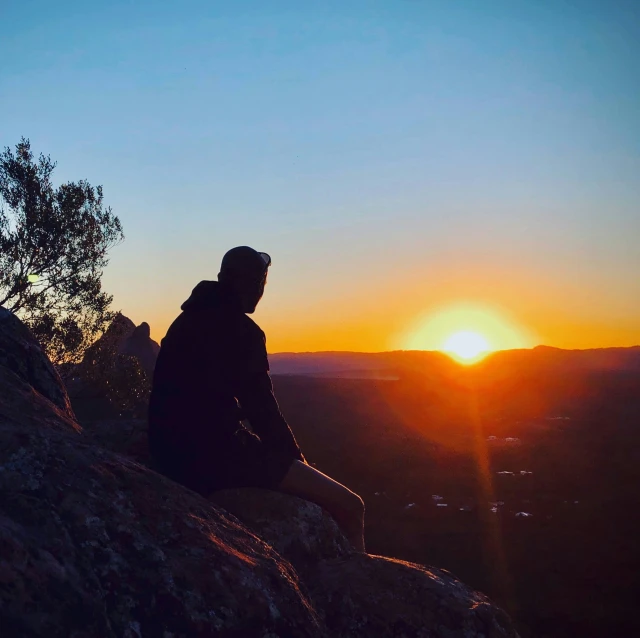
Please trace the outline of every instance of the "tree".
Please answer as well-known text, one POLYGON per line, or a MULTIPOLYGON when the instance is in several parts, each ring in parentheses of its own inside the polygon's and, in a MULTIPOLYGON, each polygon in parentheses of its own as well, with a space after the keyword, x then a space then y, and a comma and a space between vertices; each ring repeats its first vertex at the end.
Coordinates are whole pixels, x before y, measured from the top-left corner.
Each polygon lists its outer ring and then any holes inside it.
POLYGON ((104 208, 102 186, 93 187, 85 180, 66 183, 54 188, 50 178, 56 165, 48 156, 41 155, 35 162, 28 139, 22 138, 15 148, 15 154, 8 146, 0 156, 0 304, 18 315, 30 329, 54 364, 79 362, 87 347, 115 316, 109 309, 113 297, 101 291, 101 278, 108 261, 106 257, 108 250, 124 239, 121 223, 108 206, 104 208))

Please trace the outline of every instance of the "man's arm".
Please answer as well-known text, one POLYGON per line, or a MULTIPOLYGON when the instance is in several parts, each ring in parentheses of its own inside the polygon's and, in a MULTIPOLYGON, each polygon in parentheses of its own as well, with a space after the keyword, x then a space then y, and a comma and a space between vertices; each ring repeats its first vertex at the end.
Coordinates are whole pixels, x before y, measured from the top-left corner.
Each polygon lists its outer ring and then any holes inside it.
POLYGON ((241 340, 240 354, 235 376, 235 395, 240 403, 241 407, 253 430, 266 444, 271 446, 276 450, 293 458, 306 462, 291 430, 280 410, 273 391, 266 348, 266 339, 264 334, 253 322, 241 340))
POLYGON ((304 462, 304 457, 290 428, 280 410, 275 397, 269 371, 255 372, 238 383, 237 396, 243 411, 253 430, 265 443, 272 446, 279 451, 304 462))

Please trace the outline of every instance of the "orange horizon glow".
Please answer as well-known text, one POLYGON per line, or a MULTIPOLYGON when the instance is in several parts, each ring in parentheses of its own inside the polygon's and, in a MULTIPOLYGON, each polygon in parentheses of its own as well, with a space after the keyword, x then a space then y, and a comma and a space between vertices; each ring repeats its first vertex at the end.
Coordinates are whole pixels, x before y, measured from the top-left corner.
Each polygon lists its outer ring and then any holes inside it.
MULTIPOLYGON (((447 330, 433 333, 429 339, 429 316, 433 320, 438 310, 400 322, 364 320, 354 317, 338 323, 328 317, 324 320, 305 321, 301 318, 286 319, 275 316, 253 317, 267 334, 267 348, 269 353, 286 352, 384 352, 402 350, 439 351, 451 355, 444 346, 446 339, 457 332, 466 330, 478 333, 489 342, 488 353, 502 350, 527 349, 542 345, 566 349, 581 349, 640 346, 640 330, 630 327, 615 327, 600 325, 565 323, 560 319, 547 323, 544 330, 534 331, 518 324, 522 333, 521 338, 495 339, 492 331, 483 331, 483 325, 453 325, 447 330)), ((139 316, 125 314, 137 324, 147 320, 151 327, 151 338, 160 343, 171 323, 179 313, 163 313, 155 318, 145 313, 139 316)), ((463 361, 454 357, 459 363, 474 363, 482 359, 463 361)))
MULTIPOLYGON (((640 297, 629 293, 621 281, 576 277, 570 282, 562 271, 549 265, 502 257, 495 251, 489 257, 468 244, 454 249, 421 255, 410 238, 401 237, 405 252, 389 253, 389 259, 372 259, 362 267, 360 254, 338 255, 345 240, 319 229, 312 238, 319 246, 313 259, 297 252, 280 254, 273 248, 274 263, 265 295, 252 318, 266 334, 268 353, 325 351, 384 352, 399 350, 447 350, 442 346, 452 334, 462 331, 476 332, 488 341, 490 351, 530 348, 540 345, 568 349, 635 346, 640 344, 640 297)), ((154 340, 160 342, 172 322, 180 313, 180 306, 200 279, 216 279, 200 273, 215 272, 210 256, 197 253, 187 265, 192 276, 176 271, 156 285, 146 287, 121 266, 110 266, 105 276, 105 288, 114 294, 114 304, 136 323, 149 322, 154 340)))
MULTIPOLYGON (((520 295, 509 286, 502 292, 497 285, 506 285, 504 279, 494 285, 492 293, 467 297, 455 281, 435 282, 423 296, 415 295, 415 281, 393 287, 379 285, 378 298, 365 286, 355 294, 328 286, 316 287, 310 301, 298 302, 294 292, 274 277, 267 295, 252 318, 266 332, 268 352, 320 352, 324 351, 383 352, 402 350, 422 350, 446 352, 445 341, 455 333, 465 331, 477 333, 489 343, 488 351, 526 349, 541 345, 567 349, 584 349, 606 347, 631 347, 640 344, 640 327, 631 319, 614 323, 605 321, 595 313, 581 313, 585 322, 579 322, 566 304, 555 300, 549 287, 544 290, 551 300, 545 304, 542 299, 540 286, 522 286, 520 295), (456 299, 452 293, 463 293, 456 299)), ((169 297, 162 297, 162 303, 130 314, 126 309, 134 304, 122 304, 124 313, 137 324, 145 320, 150 324, 153 339, 160 343, 169 326, 180 312, 179 307, 188 294, 180 287, 169 297)))

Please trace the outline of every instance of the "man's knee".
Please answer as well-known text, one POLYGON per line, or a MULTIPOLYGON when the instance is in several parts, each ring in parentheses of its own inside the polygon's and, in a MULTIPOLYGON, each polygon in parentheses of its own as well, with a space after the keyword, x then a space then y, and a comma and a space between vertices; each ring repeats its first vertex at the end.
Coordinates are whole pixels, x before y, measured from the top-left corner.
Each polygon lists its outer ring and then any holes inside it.
POLYGON ((352 515, 356 516, 363 516, 365 511, 365 505, 363 499, 357 494, 348 490, 347 496, 344 500, 344 507, 347 512, 352 515))

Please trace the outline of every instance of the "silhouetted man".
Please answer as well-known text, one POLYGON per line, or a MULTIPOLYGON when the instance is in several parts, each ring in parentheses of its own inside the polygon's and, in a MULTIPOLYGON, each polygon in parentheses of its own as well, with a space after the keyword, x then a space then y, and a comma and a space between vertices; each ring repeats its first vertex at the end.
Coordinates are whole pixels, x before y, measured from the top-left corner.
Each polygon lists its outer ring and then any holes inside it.
POLYGON ((161 472, 205 496, 218 489, 255 486, 272 489, 296 495, 321 505, 334 517, 356 549, 364 551, 363 529, 364 505, 361 498, 344 486, 307 464, 292 432, 280 411, 272 389, 264 333, 247 314, 253 313, 264 292, 271 260, 268 255, 242 245, 225 253, 217 281, 201 281, 181 307, 182 312, 172 324, 162 342, 154 373, 149 409, 149 439, 151 454, 161 472), (248 420, 251 430, 242 424, 248 420))

